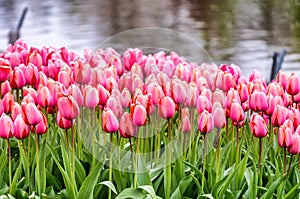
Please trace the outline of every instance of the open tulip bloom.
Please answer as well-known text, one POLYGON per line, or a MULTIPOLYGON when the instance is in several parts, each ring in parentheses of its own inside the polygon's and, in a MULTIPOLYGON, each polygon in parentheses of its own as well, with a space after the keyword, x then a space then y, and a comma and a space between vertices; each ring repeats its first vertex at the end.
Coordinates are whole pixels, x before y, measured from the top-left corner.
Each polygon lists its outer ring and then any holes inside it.
POLYGON ((111 48, 94 51, 87 49, 80 55, 67 48, 43 47, 30 47, 22 40, 18 40, 14 45, 10 45, 0 56, 0 192, 6 198, 176 198, 297 198, 299 193, 300 145, 299 78, 296 73, 287 74, 280 70, 275 80, 267 84, 256 69, 247 77, 243 76, 240 68, 235 64, 218 66, 212 63, 192 63, 175 52, 168 52, 161 51, 154 54, 146 54, 139 48, 130 48, 122 54, 111 48))

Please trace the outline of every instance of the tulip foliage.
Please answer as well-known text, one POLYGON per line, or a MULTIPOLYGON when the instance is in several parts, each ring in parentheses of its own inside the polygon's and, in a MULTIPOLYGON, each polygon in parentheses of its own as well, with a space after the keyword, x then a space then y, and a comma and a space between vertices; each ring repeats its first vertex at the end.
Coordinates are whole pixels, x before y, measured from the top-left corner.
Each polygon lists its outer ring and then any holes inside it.
POLYGON ((276 198, 296 198, 300 192, 300 126, 300 80, 297 74, 293 73, 289 75, 280 71, 275 80, 267 84, 256 69, 247 77, 243 76, 239 67, 233 64, 220 66, 210 63, 192 63, 175 52, 167 53, 162 51, 154 54, 144 54, 141 49, 128 49, 121 55, 112 48, 94 51, 86 49, 81 55, 66 48, 44 47, 28 47, 23 40, 19 40, 13 45, 9 45, 0 57, 0 194, 5 198, 276 198))

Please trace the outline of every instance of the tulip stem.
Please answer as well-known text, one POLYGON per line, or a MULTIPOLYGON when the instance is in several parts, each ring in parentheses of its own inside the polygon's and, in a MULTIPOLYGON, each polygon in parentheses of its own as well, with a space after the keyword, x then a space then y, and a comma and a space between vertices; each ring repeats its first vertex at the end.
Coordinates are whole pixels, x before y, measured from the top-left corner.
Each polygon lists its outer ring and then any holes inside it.
POLYGON ((237 130, 236 135, 236 162, 235 160, 236 166, 238 165, 240 153, 239 152, 239 128, 237 124, 236 128, 236 132, 237 130))
POLYGON ((130 148, 131 154, 132 163, 133 175, 133 180, 134 178, 133 184, 133 188, 136 188, 136 169, 134 156, 134 152, 131 138, 129 137, 130 148))
POLYGON ((260 173, 261 160, 262 152, 263 147, 262 138, 259 138, 259 152, 258 167, 258 172, 260 173))
MULTIPOLYGON (((109 181, 112 182, 112 157, 113 149, 112 145, 113 139, 113 133, 111 133, 110 136, 110 152, 109 167, 109 181)), ((108 196, 109 199, 113 198, 112 197, 111 189, 109 189, 108 196)))
POLYGON ((300 170, 300 153, 298 156, 298 170, 300 170))
POLYGON ((38 194, 41 195, 40 178, 40 173, 39 158, 39 138, 36 132, 35 131, 35 126, 34 129, 35 136, 36 146, 36 168, 37 176, 37 180, 38 194))
POLYGON ((205 174, 206 168, 205 170, 206 164, 206 155, 207 151, 206 153, 207 143, 206 134, 203 134, 204 143, 203 152, 203 164, 202 179, 202 194, 204 191, 205 175, 205 174))
POLYGON ((172 175, 171 170, 171 165, 172 147, 172 142, 171 144, 172 138, 172 124, 171 119, 168 119, 168 137, 169 141, 168 146, 165 146, 166 150, 166 160, 165 175, 164 182, 165 194, 165 198, 168 199, 169 199, 171 191, 171 186, 172 178, 171 180, 172 175))
POLYGON ((287 179, 290 171, 293 155, 293 154, 291 154, 289 165, 286 177, 287 179))
POLYGON ((73 122, 72 122, 71 126, 72 125, 71 129, 72 137, 72 175, 74 176, 72 176, 75 183, 75 143, 74 130, 74 126, 73 122))
POLYGON ((284 146, 284 150, 283 163, 283 174, 287 173, 286 172, 286 149, 284 146))
POLYGON ((216 149, 216 181, 218 181, 219 170, 220 164, 220 142, 221 138, 220 133, 221 129, 219 128, 217 128, 217 134, 216 149))
POLYGON ((66 143, 68 154, 70 154, 69 144, 69 140, 68 131, 66 128, 65 132, 66 138, 66 143))
POLYGON ((8 151, 8 155, 9 169, 9 180, 10 192, 11 190, 12 177, 11 164, 11 152, 10 139, 7 139, 8 148, 7 151, 8 149, 7 153, 8 151))

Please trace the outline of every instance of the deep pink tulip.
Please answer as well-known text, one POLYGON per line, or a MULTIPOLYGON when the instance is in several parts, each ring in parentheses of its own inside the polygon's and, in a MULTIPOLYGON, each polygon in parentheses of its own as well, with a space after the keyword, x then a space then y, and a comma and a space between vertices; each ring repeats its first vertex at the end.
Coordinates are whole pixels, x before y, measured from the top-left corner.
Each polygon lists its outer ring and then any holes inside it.
POLYGON ((299 109, 291 108, 289 111, 288 117, 292 122, 295 130, 300 124, 300 113, 299 109))
POLYGON ((65 70, 61 70, 58 74, 58 78, 57 80, 61 83, 67 88, 73 83, 71 78, 71 74, 70 74, 65 70))
POLYGON ((72 120, 78 117, 80 113, 80 110, 78 105, 76 101, 71 95, 67 95, 67 96, 60 97, 57 102, 58 108, 61 114, 65 119, 72 120))
POLYGON ((237 90, 239 94, 241 101, 241 103, 243 103, 249 99, 249 95, 247 85, 243 83, 242 83, 238 85, 237 90))
POLYGON ((26 125, 26 124, 22 116, 23 115, 19 115, 15 118, 14 123, 14 127, 15 127, 14 131, 14 135, 17 139, 21 140, 29 136, 30 129, 28 125, 26 125))
POLYGON ((23 97, 22 102, 23 103, 27 104, 28 103, 32 103, 36 104, 34 98, 29 94, 27 94, 27 95, 23 97))
POLYGON ((59 127, 65 129, 70 129, 73 125, 73 124, 72 120, 68 120, 62 117, 60 111, 58 111, 57 114, 56 122, 59 127))
POLYGON ((16 89, 20 89, 25 86, 25 79, 24 74, 22 70, 19 68, 17 67, 10 73, 9 80, 11 88, 16 89))
POLYGON ((264 111, 268 108, 268 104, 267 97, 265 93, 261 91, 254 91, 250 96, 249 107, 251 110, 256 111, 264 111))
POLYGON ((286 92, 291 95, 295 95, 299 93, 300 89, 300 80, 298 76, 294 73, 292 73, 289 77, 288 75, 286 87, 286 92))
POLYGON ((49 89, 47 89, 49 88, 40 84, 37 92, 37 101, 38 105, 39 105, 44 108, 50 107, 50 106, 52 103, 52 96, 49 89))
POLYGON ((7 80, 8 80, 9 75, 11 71, 11 67, 9 61, 5 59, 1 58, 0 59, 0 84, 6 81, 7 80))
POLYGON ((39 135, 45 134, 47 132, 48 128, 48 124, 47 119, 44 114, 41 113, 42 118, 38 124, 36 126, 36 130, 35 132, 39 135))
POLYGON ((14 102, 14 97, 12 93, 8 93, 4 95, 2 99, 2 102, 4 110, 5 113, 8 114, 11 112, 11 108, 14 102))
POLYGON ((231 89, 229 88, 234 88, 235 90, 236 86, 236 82, 234 78, 231 73, 227 72, 226 71, 223 75, 222 79, 223 89, 226 93, 227 92, 231 89))
POLYGON ((279 126, 283 124, 286 119, 288 115, 288 109, 285 107, 278 105, 277 105, 274 110, 273 115, 272 113, 271 119, 273 126, 279 127, 279 126))
POLYGON ((14 135, 14 126, 13 122, 9 116, 4 113, 0 116, 0 137, 4 139, 8 139, 13 137, 14 135))
POLYGON ((299 153, 300 151, 300 135, 296 133, 295 132, 292 136, 292 142, 291 146, 287 148, 288 152, 294 155, 299 153))
POLYGON ((31 63, 36 66, 39 70, 42 70, 42 58, 40 54, 36 51, 33 52, 29 54, 28 53, 27 62, 26 64, 29 65, 27 64, 31 63))
POLYGON ((122 137, 127 138, 133 137, 137 134, 138 130, 138 127, 135 125, 134 125, 131 117, 129 113, 128 112, 124 112, 120 119, 120 133, 122 137))
POLYGON ((204 111, 199 115, 198 120, 198 127, 199 131, 203 134, 205 134, 211 131, 212 131, 213 127, 214 127, 212 114, 205 110, 206 111, 204 111))
POLYGON ((97 89, 90 86, 89 86, 85 87, 85 88, 83 92, 84 102, 85 107, 90 108, 96 108, 99 102, 99 94, 97 89))
POLYGON ((4 82, 0 85, 1 87, 1 91, 0 95, 3 96, 7 93, 11 92, 11 87, 8 80, 4 82))
POLYGON ((0 101, 0 114, 1 116, 4 111, 4 108, 1 98, 0 101))
POLYGON ((167 96, 164 96, 166 97, 161 98, 160 102, 158 106, 158 112, 159 116, 165 119, 169 119, 173 117, 175 113, 175 104, 172 98, 167 96))
POLYGON ((236 123, 238 125, 241 123, 243 123, 245 116, 244 112, 241 105, 237 102, 234 100, 231 106, 230 111, 230 117, 234 123, 236 123))
POLYGON ((250 129, 253 135, 258 138, 262 138, 266 136, 268 132, 267 125, 263 117, 260 115, 254 112, 251 116, 250 121, 250 129))
POLYGON ((226 123, 226 117, 225 110, 222 106, 220 102, 215 102, 213 106, 212 111, 214 122, 214 127, 218 128, 222 128, 225 127, 226 123))
POLYGON ((26 104, 22 104, 21 109, 22 107, 22 116, 26 124, 30 126, 34 126, 38 124, 42 119, 42 113, 38 110, 37 106, 33 103, 30 103, 26 104))
POLYGON ((119 123, 117 118, 113 112, 110 108, 105 108, 102 115, 102 127, 104 131, 108 133, 112 133, 117 132, 119 127, 119 123))
POLYGON ((278 143, 280 147, 282 147, 286 148, 291 146, 292 144, 292 136, 293 132, 292 131, 288 126, 284 125, 283 125, 279 127, 278 134, 278 143))
POLYGON ((35 89, 26 87, 23 87, 22 92, 24 97, 28 95, 30 95, 32 97, 35 104, 38 104, 38 99, 37 101, 38 96, 37 98, 38 94, 37 91, 35 89))
POLYGON ((276 77, 276 81, 280 83, 282 85, 283 89, 286 89, 287 79, 287 74, 284 72, 283 71, 279 71, 276 77))
POLYGON ((142 105, 138 104, 136 105, 132 104, 133 107, 131 108, 132 110, 132 114, 131 112, 132 116, 133 124, 137 125, 138 126, 142 126, 146 124, 147 120, 147 113, 146 108, 142 105))
POLYGON ((212 108, 212 105, 210 100, 205 96, 199 96, 197 100, 197 107, 196 105, 197 111, 198 113, 202 113, 204 110, 208 110, 206 111, 211 112, 212 108))
POLYGON ((227 109, 231 109, 230 108, 234 100, 241 104, 241 100, 239 96, 239 94, 236 89, 231 88, 228 92, 225 100, 225 106, 227 109))
POLYGON ((99 105, 104 106, 105 106, 110 95, 109 91, 108 91, 103 87, 105 86, 100 85, 99 84, 97 88, 99 95, 99 105))
MULTIPOLYGON (((14 102, 11 109, 11 117, 14 122, 15 120, 17 117, 17 116, 22 114, 22 110, 20 105, 16 102, 14 102)), ((0 103, 0 109, 1 109, 1 102, 0 103)), ((2 115, 1 110, 0 111, 0 112, 2 115)))
POLYGON ((24 73, 25 81, 27 85, 30 85, 35 86, 39 84, 40 80, 40 76, 38 68, 35 65, 31 64, 27 65, 29 66, 25 66, 25 71, 23 71, 24 73))
POLYGON ((129 71, 132 67, 134 63, 141 64, 143 53, 140 49, 135 48, 135 49, 130 48, 124 52, 123 56, 123 60, 124 68, 129 71))
POLYGON ((267 92, 268 95, 271 94, 274 96, 283 96, 284 92, 284 88, 283 87, 280 83, 276 82, 272 82, 268 85, 267 92))

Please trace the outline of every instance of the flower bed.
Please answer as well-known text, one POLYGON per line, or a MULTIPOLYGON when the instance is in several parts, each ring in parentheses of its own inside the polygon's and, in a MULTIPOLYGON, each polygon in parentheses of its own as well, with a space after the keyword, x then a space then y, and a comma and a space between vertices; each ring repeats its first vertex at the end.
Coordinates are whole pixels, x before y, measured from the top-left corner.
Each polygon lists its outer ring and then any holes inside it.
POLYGON ((244 77, 237 65, 223 65, 191 63, 173 51, 169 54, 162 52, 144 55, 141 49, 129 49, 121 55, 111 48, 95 51, 85 50, 83 54, 78 54, 66 48, 44 47, 40 48, 30 47, 20 39, 14 45, 10 45, 0 58, 0 151, 0 190, 1 198, 169 198, 293 198, 299 195, 300 141, 300 115, 299 111, 300 91, 299 78, 295 73, 288 75, 280 71, 274 81, 267 85, 256 69, 248 77, 244 77))

